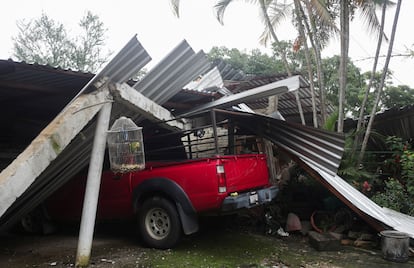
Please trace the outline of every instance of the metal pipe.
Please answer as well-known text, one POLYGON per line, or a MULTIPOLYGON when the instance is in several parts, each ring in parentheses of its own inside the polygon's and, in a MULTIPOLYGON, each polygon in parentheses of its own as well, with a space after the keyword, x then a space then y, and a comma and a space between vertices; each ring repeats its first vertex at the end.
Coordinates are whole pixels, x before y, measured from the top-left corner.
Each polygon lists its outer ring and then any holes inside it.
POLYGON ((102 170, 106 144, 107 130, 108 130, 112 106, 112 102, 110 102, 103 105, 98 116, 93 145, 89 167, 86 187, 84 200, 82 214, 78 244, 76 262, 76 267, 87 267, 89 263, 96 215, 101 179, 102 170))
POLYGON ((213 128, 214 139, 215 145, 215 152, 218 156, 219 152, 218 140, 217 133, 217 128, 216 115, 214 109, 212 109, 211 112, 211 117, 213 128))
POLYGON ((188 146, 189 159, 192 159, 193 158, 192 155, 193 152, 192 151, 191 134, 187 134, 188 146))

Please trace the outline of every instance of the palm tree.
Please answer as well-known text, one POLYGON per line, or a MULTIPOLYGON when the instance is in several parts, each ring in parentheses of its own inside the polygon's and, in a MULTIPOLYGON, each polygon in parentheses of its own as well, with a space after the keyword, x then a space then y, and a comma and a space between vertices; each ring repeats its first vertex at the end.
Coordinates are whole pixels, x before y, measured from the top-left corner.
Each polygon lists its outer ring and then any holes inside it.
MULTIPOLYGON (((331 35, 331 33, 337 32, 337 29, 334 23, 334 19, 329 12, 328 8, 324 5, 318 1, 306 0, 302 0, 306 6, 307 14, 307 19, 308 20, 304 19, 304 24, 311 44, 314 52, 319 89, 319 93, 321 117, 321 125, 324 125, 327 118, 326 98, 326 94, 324 74, 322 70, 322 62, 321 51, 323 47, 327 45, 327 42, 331 35), (319 25, 319 28, 316 26, 319 25)), ((302 12, 304 18, 305 18, 304 12, 302 12)))
MULTIPOLYGON (((260 8, 261 12, 262 19, 264 22, 267 34, 271 36, 275 44, 280 44, 279 39, 275 32, 274 25, 278 23, 282 17, 285 17, 285 11, 288 10, 288 6, 285 4, 280 4, 276 2, 278 1, 266 0, 251 1, 245 0, 248 2, 254 2, 258 4, 260 8), (267 10, 277 11, 278 16, 274 16, 272 21, 269 16, 267 10)), ((234 0, 218 0, 214 7, 216 11, 216 16, 219 22, 223 24, 224 15, 225 11, 228 6, 234 0)), ((277 110, 278 98, 277 96, 273 96, 268 99, 269 104, 268 109, 269 114, 277 110)), ((289 64, 287 60, 286 51, 282 51, 281 56, 283 65, 288 76, 292 76, 292 72, 290 69, 289 64)), ((302 124, 305 125, 305 121, 299 97, 299 93, 295 92, 296 100, 297 101, 302 124)))
MULTIPOLYGON (((368 123, 363 142, 361 148, 360 154, 358 159, 358 163, 361 163, 364 156, 367 145, 370 135, 375 117, 375 115, 380 99, 381 95, 384 85, 388 70, 389 63, 391 58, 394 41, 398 22, 400 9, 402 0, 398 0, 394 17, 393 25, 390 40, 387 54, 386 59, 383 70, 380 83, 377 89, 375 102, 370 115, 370 119, 368 123)), ((383 4, 386 5, 386 3, 383 4)))
POLYGON ((350 8, 350 4, 349 0, 340 0, 340 43, 341 51, 340 55, 339 76, 339 89, 338 112, 338 122, 337 131, 341 133, 343 132, 344 110, 345 94, 347 79, 347 68, 349 45, 349 32, 350 8))
MULTIPOLYGON (((280 4, 276 1, 268 0, 260 0, 254 1, 244 0, 247 2, 253 2, 258 4, 260 8, 263 21, 264 21, 265 26, 268 33, 272 38, 275 43, 279 44, 280 42, 278 37, 275 32, 274 25, 280 22, 280 19, 285 17, 286 15, 285 13, 288 8, 286 4, 280 4), (274 20, 271 20, 267 12, 268 8, 274 11, 278 11, 277 16, 273 16, 274 20), (278 17, 279 19, 274 19, 278 17)), ((218 20, 221 24, 224 24, 224 14, 227 8, 234 0, 218 0, 214 6, 216 12, 216 16, 218 20)), ((285 70, 290 77, 292 74, 287 60, 286 53, 281 53, 282 60, 285 70)))
MULTIPOLYGON (((292 9, 292 4, 285 1, 281 3, 275 0, 260 0, 258 1, 247 1, 259 4, 261 12, 262 19, 265 25, 265 29, 260 38, 260 42, 265 45, 269 42, 272 41, 278 45, 280 43, 275 31, 275 29, 281 20, 286 18, 292 9)), ((295 0, 293 3, 298 12, 295 11, 296 15, 295 18, 298 22, 300 37, 305 47, 305 52, 308 68, 308 72, 311 90, 314 119, 314 126, 317 126, 316 114, 317 115, 316 110, 312 67, 310 59, 310 50, 306 43, 307 40, 305 31, 303 28, 303 24, 307 25, 306 17, 301 6, 301 1, 309 1, 307 0, 295 0)), ((215 6, 218 20, 222 23, 225 10, 232 0, 219 0, 215 6)), ((312 1, 307 4, 319 12, 316 14, 324 14, 319 17, 324 18, 328 17, 331 22, 330 16, 322 4, 318 1, 312 1)), ((323 84, 319 84, 322 108, 321 109, 322 124, 326 117, 326 111, 324 97, 324 88, 323 84)), ((317 81, 323 81, 323 73, 320 67, 321 65, 320 49, 315 49, 318 53, 319 57, 315 57, 319 67, 317 68, 318 78, 322 78, 322 79, 317 81)), ((288 75, 292 73, 289 66, 286 55, 286 51, 282 51, 281 55, 283 64, 288 75)), ((276 107, 277 99, 273 98, 269 98, 269 108, 276 107)), ((298 95, 296 95, 299 111, 301 110, 301 103, 298 95)), ((300 111, 302 123, 305 124, 303 114, 300 111)), ((311 42, 312 46, 317 42, 313 39, 311 42)), ((310 30, 308 30, 308 35, 310 35, 310 30)), ((315 33, 313 36, 317 36, 315 33)))
POLYGON ((359 8, 361 10, 363 18, 368 22, 368 28, 371 32, 376 33, 383 36, 383 32, 379 32, 380 24, 376 15, 375 10, 375 3, 382 0, 339 0, 340 8, 340 37, 341 53, 339 71, 339 91, 338 124, 337 131, 343 133, 344 109, 345 93, 347 82, 347 68, 349 45, 349 24, 350 20, 355 8, 359 8))
POLYGON ((316 129, 318 127, 318 123, 316 109, 315 93, 314 89, 313 74, 312 65, 309 52, 310 50, 307 43, 307 39, 305 33, 303 22, 305 20, 305 16, 303 10, 302 11, 300 0, 294 0, 296 18, 298 25, 298 29, 300 37, 300 43, 303 43, 304 47, 305 56, 307 64, 307 68, 310 86, 311 94, 312 105, 313 115, 313 124, 316 129))
MULTIPOLYGON (((360 108, 359 119, 358 117, 356 132, 354 141, 353 150, 355 152, 358 145, 360 141, 361 134, 360 132, 363 125, 365 111, 368 99, 369 93, 372 87, 375 76, 378 60, 383 39, 383 35, 380 34, 378 39, 376 51, 375 53, 373 66, 368 84, 366 88, 363 100, 360 108)), ((386 9, 388 5, 394 4, 388 1, 384 1, 382 5, 381 21, 380 28, 380 30, 381 34, 384 30, 386 9)), ((359 165, 359 163, 356 164, 359 165)))

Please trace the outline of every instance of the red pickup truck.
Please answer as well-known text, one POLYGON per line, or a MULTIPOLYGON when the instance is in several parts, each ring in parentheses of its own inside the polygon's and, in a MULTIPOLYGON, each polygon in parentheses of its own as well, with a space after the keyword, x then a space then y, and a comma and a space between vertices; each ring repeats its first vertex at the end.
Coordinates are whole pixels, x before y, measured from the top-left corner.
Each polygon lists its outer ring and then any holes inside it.
MULTIPOLYGON (((141 171, 122 174, 113 173, 109 171, 103 172, 97 215, 97 220, 114 219, 132 219, 136 218, 140 235, 147 246, 158 248, 171 248, 178 242, 182 234, 190 234, 198 231, 198 224, 197 217, 199 213, 208 212, 228 212, 243 208, 248 208, 269 202, 277 195, 277 188, 269 184, 266 156, 262 154, 244 154, 221 156, 175 162, 148 162, 145 169, 141 171)), ((84 175, 75 178, 50 197, 47 203, 47 211, 54 220, 67 220, 80 219, 83 197, 86 181, 84 175)))
MULTIPOLYGON (((105 163, 102 178, 97 211, 97 220, 126 219, 135 219, 142 241, 148 246, 158 248, 171 248, 179 241, 183 233, 187 235, 198 231, 198 216, 202 213, 215 214, 233 213, 239 209, 249 208, 270 202, 277 196, 278 188, 270 184, 266 157, 261 151, 255 137, 248 136, 240 130, 233 127, 224 119, 220 129, 214 120, 212 135, 205 135, 204 129, 210 130, 211 126, 178 132, 174 132, 152 125, 144 127, 145 169, 140 171, 125 173, 113 173, 105 163), (218 128, 223 131, 218 134, 218 128)), ((86 181, 86 175, 79 175, 72 179, 46 200, 45 205, 51 218, 57 220, 80 220, 86 181)))

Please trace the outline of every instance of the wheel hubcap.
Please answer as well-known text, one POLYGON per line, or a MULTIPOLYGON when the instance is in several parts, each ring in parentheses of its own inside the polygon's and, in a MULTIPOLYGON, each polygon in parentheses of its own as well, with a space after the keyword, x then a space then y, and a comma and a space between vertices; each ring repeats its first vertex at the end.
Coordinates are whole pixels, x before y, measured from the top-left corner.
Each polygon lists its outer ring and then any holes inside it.
POLYGON ((152 208, 147 214, 145 220, 145 226, 149 235, 154 239, 160 240, 164 238, 169 234, 170 228, 170 219, 166 211, 160 208, 152 208))

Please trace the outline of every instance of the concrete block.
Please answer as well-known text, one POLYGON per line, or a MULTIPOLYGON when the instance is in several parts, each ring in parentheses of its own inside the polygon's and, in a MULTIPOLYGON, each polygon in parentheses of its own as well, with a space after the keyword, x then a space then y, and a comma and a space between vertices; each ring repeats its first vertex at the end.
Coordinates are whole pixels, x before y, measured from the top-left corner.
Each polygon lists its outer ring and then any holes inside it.
POLYGON ((312 247, 319 251, 335 251, 340 250, 341 246, 340 240, 336 237, 329 233, 320 233, 313 231, 309 231, 308 235, 309 237, 309 243, 310 243, 312 247))

